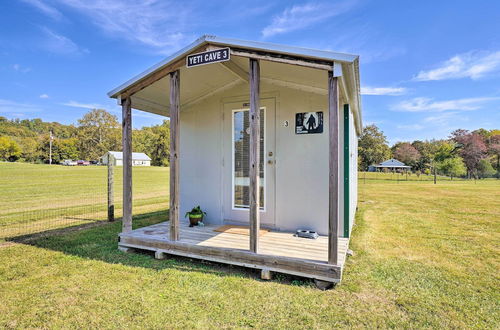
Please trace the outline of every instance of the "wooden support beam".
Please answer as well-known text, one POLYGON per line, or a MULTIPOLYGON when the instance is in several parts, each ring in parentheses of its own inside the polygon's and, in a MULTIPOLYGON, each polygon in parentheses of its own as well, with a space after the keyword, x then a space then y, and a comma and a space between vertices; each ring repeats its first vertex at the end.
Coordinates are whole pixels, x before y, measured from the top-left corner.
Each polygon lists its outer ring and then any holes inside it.
POLYGON ((155 251, 160 251, 166 254, 177 255, 192 258, 225 263, 246 267, 261 269, 266 269, 272 272, 281 272, 299 276, 308 277, 330 282, 338 282, 342 274, 342 268, 338 265, 332 265, 325 262, 273 255, 258 254, 248 251, 240 249, 217 247, 202 245, 198 245, 181 241, 171 241, 160 239, 129 236, 121 236, 119 247, 145 249, 155 251))
POLYGON ((107 159, 107 173, 108 183, 107 187, 108 193, 108 221, 112 222, 113 221, 115 220, 114 215, 114 168, 113 170, 114 164, 114 158, 112 154, 108 152, 107 159))
POLYGON ((132 127, 131 104, 131 100, 129 96, 122 100, 122 139, 123 161, 123 207, 122 228, 122 232, 128 232, 132 230, 132 127))
POLYGON ((302 66, 321 70, 325 70, 329 71, 333 70, 333 62, 302 58, 293 56, 287 56, 285 55, 266 52, 248 51, 250 50, 231 48, 231 55, 245 57, 256 60, 262 60, 281 63, 302 66))
MULTIPOLYGON (((186 57, 182 57, 176 61, 166 66, 160 68, 156 70, 152 70, 151 74, 146 75, 144 78, 129 88, 120 92, 123 98, 129 96, 130 96, 151 85, 157 81, 167 76, 168 74, 177 70, 186 65, 186 57)), ((192 53, 204 52, 207 48, 206 44, 192 51, 192 53)))
POLYGON ((338 232, 339 210, 339 98, 338 77, 334 77, 332 71, 328 71, 329 125, 329 215, 328 219, 329 223, 328 244, 328 263, 334 265, 338 264, 338 232))
POLYGON ((170 240, 175 241, 179 240, 179 160, 178 156, 179 148, 179 140, 180 136, 179 129, 180 103, 180 70, 175 71, 170 73, 170 208, 169 212, 170 228, 170 240))
POLYGON ((221 62, 220 65, 227 69, 230 72, 240 79, 246 82, 249 82, 249 77, 247 72, 233 61, 227 61, 225 62, 221 62))
POLYGON ((249 162, 249 212, 250 234, 250 252, 258 253, 259 246, 260 212, 260 189, 259 185, 260 179, 260 134, 261 136, 260 127, 260 68, 259 61, 254 59, 249 59, 250 103, 249 117, 250 125, 249 162))
POLYGON ((126 96, 130 96, 134 94, 151 85, 157 81, 165 77, 174 70, 176 70, 185 65, 185 56, 177 61, 145 77, 134 85, 129 88, 129 89, 122 92, 122 97, 126 96))

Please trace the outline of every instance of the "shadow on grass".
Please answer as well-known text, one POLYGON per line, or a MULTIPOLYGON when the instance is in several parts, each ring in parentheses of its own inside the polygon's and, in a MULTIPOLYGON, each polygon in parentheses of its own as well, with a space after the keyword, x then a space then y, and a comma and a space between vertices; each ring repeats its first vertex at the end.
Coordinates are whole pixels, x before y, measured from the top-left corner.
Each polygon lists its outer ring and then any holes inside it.
MULTIPOLYGON (((98 260, 113 264, 121 264, 126 266, 147 268, 160 271, 169 268, 189 272, 200 272, 222 276, 232 276, 259 279, 259 271, 242 267, 177 256, 170 256, 164 260, 155 260, 153 252, 141 250, 134 250, 134 253, 125 253, 118 250, 118 235, 121 231, 122 223, 119 218, 116 222, 98 221, 60 229, 51 230, 35 234, 20 236, 8 239, 8 241, 52 250, 87 259, 98 260)), ((139 214, 133 217, 134 229, 156 224, 168 220, 168 210, 139 214)), ((296 285, 312 285, 310 280, 298 277, 281 274, 276 274, 275 281, 296 285)))

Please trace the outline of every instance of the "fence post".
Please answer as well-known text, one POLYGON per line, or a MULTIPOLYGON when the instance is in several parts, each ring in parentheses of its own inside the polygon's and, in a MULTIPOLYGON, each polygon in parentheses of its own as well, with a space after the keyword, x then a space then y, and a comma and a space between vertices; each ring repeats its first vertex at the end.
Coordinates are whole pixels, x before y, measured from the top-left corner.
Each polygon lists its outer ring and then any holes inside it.
POLYGON ((113 168, 114 158, 110 153, 108 153, 107 158, 107 176, 108 204, 108 221, 112 222, 113 220, 114 222, 114 172, 113 168))

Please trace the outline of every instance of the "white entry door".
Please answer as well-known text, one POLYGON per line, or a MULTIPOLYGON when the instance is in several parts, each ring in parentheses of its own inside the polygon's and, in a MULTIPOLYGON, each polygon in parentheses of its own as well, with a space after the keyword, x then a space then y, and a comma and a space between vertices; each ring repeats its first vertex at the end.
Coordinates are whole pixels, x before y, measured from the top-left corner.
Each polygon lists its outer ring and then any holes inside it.
MULTIPOLYGON (((224 221, 229 222, 248 224, 249 220, 249 114, 249 102, 244 102, 224 103, 224 132, 223 136, 224 154, 224 221)), ((261 224, 271 227, 275 227, 275 99, 261 99, 261 125, 260 164, 260 214, 261 224)))

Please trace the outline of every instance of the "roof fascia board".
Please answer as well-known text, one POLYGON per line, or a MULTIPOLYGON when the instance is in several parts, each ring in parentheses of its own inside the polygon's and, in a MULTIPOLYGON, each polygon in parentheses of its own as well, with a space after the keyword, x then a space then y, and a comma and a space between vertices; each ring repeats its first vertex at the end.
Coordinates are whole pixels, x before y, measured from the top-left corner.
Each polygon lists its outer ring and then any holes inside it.
POLYGON ((189 45, 183 48, 170 56, 141 73, 137 75, 130 79, 126 82, 106 94, 113 98, 117 97, 120 93, 127 89, 132 85, 143 79, 149 75, 162 68, 167 66, 183 57, 187 53, 198 47, 199 47, 206 43, 205 37, 201 37, 189 45))

